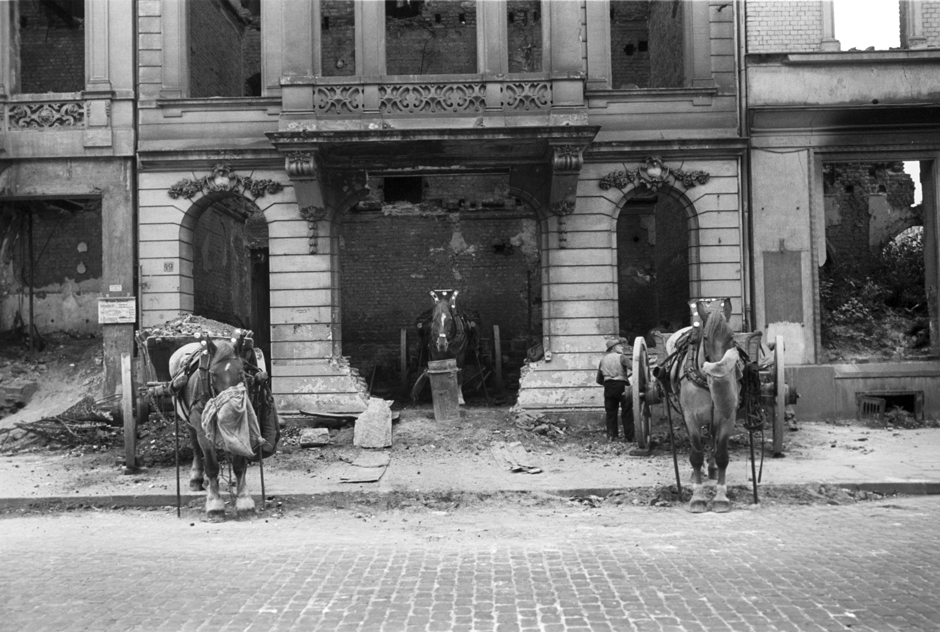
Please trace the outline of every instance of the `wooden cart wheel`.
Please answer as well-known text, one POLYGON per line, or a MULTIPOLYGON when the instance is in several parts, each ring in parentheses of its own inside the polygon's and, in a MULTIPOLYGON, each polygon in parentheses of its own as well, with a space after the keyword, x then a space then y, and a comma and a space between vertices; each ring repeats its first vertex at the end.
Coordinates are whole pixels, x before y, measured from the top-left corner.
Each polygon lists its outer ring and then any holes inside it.
POLYGON ((151 411, 149 402, 149 398, 145 395, 138 394, 136 401, 136 407, 137 427, 138 429, 149 421, 151 411))
POLYGON ((651 418, 650 407, 646 400, 646 393, 651 384, 651 380, 646 342, 643 337, 637 337, 634 342, 632 360, 632 375, 631 379, 632 391, 632 402, 637 448, 644 450, 649 450, 651 446, 651 418))
POLYGON ((783 456, 783 438, 786 425, 785 421, 786 403, 785 360, 785 348, 783 336, 775 336, 773 373, 774 395, 775 401, 773 423, 773 456, 783 456))

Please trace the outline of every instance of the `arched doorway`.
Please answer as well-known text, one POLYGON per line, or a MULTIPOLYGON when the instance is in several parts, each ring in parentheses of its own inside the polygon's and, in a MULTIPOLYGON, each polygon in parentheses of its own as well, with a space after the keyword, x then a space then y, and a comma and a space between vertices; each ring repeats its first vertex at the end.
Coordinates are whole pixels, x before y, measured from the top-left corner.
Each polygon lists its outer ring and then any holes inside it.
POLYGON ((694 216, 689 217, 688 206, 679 198, 670 194, 670 189, 664 188, 656 192, 640 193, 630 197, 623 205, 616 221, 618 299, 620 335, 629 340, 646 335, 656 327, 672 332, 690 323, 688 303, 691 297, 692 277, 691 269, 694 234, 693 226, 694 216))
POLYGON ((268 226, 263 214, 253 202, 241 196, 232 194, 213 194, 208 205, 199 215, 194 224, 192 273, 194 314, 253 331, 256 347, 270 357, 270 295, 268 259, 268 226))
MULTIPOLYGON (((457 304, 479 322, 483 365, 494 360, 494 324, 499 327, 503 385, 510 391, 517 389, 520 371, 529 350, 542 341, 542 287, 540 253, 540 221, 530 204, 510 188, 508 174, 372 177, 368 188, 375 193, 343 214, 338 250, 341 271, 342 351, 378 395, 395 397, 402 393, 401 332, 406 330, 409 357, 414 364, 420 356, 414 320, 434 303, 428 292, 437 289, 459 289, 457 304)), ((474 361, 468 360, 467 377, 477 370, 474 361)), ((469 403, 473 403, 474 392, 464 388, 469 403)), ((482 400, 484 390, 476 391, 482 400)))

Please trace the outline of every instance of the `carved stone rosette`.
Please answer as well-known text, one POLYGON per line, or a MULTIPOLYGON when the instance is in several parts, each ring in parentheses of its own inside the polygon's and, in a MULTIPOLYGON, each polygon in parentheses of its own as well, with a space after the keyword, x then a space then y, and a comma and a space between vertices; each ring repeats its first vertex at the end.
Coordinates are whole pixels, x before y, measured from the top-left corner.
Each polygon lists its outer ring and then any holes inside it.
POLYGON ((11 130, 22 130, 26 129, 39 130, 52 129, 65 127, 80 128, 85 127, 85 108, 83 103, 77 102, 48 102, 44 103, 31 103, 17 104, 8 106, 9 125, 11 130))
POLYGON ((309 254, 318 254, 319 224, 326 218, 327 212, 325 208, 316 206, 309 206, 300 209, 300 214, 308 223, 309 254))
POLYGON ((635 169, 610 172, 599 181, 600 189, 607 190, 611 188, 625 189, 632 185, 643 188, 651 192, 656 192, 664 185, 674 182, 679 182, 687 189, 698 185, 707 183, 711 175, 703 171, 694 171, 688 172, 666 166, 661 158, 657 156, 646 157, 644 163, 635 169))
POLYGON ((280 183, 269 179, 257 180, 250 177, 237 175, 229 165, 219 164, 213 168, 211 173, 197 180, 183 179, 171 186, 168 192, 169 197, 173 199, 183 198, 190 199, 199 194, 208 194, 214 192, 234 192, 253 199, 261 198, 266 194, 275 194, 281 191, 283 187, 280 183))

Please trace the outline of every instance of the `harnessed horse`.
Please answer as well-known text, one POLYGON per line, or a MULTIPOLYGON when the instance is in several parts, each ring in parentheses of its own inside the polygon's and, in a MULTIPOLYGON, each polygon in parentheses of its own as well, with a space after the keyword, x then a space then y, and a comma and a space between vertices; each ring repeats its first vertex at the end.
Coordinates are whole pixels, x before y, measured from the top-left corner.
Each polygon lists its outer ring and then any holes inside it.
POLYGON ((712 504, 713 512, 730 512, 731 504, 727 497, 726 470, 729 462, 728 441, 734 426, 739 403, 743 365, 741 353, 735 344, 733 331, 729 323, 731 312, 731 300, 726 298, 707 304, 703 301, 697 301, 696 309, 702 321, 702 327, 688 327, 672 335, 666 343, 667 358, 663 366, 667 373, 673 392, 677 392, 679 404, 691 441, 690 462, 693 469, 693 492, 689 507, 692 513, 701 513, 708 509, 702 481, 705 450, 709 448, 709 478, 717 478, 716 492, 712 504))
POLYGON ((254 512, 255 503, 248 491, 245 476, 248 463, 262 444, 266 456, 272 453, 278 437, 263 437, 252 404, 244 390, 246 365, 250 362, 246 357, 252 350, 243 348, 240 340, 234 344, 224 341, 207 341, 186 344, 172 354, 169 364, 170 372, 174 377, 173 387, 176 397, 176 415, 187 422, 194 455, 190 473, 190 491, 201 491, 204 486, 204 477, 208 477, 206 501, 206 513, 211 518, 219 518, 224 515, 224 502, 219 492, 219 461, 217 457, 218 440, 212 425, 208 434, 203 414, 230 415, 231 408, 225 410, 223 401, 243 409, 247 417, 249 441, 238 453, 227 447, 237 481, 235 507, 238 514, 254 512))
MULTIPOLYGON (((422 343, 426 347, 431 360, 455 359, 458 370, 458 384, 462 390, 463 375, 461 370, 464 366, 468 350, 475 348, 477 342, 474 324, 456 308, 456 300, 459 290, 437 290, 429 292, 435 303, 433 308, 418 316, 417 323, 422 343)), ((460 405, 464 403, 462 391, 458 389, 460 405)))

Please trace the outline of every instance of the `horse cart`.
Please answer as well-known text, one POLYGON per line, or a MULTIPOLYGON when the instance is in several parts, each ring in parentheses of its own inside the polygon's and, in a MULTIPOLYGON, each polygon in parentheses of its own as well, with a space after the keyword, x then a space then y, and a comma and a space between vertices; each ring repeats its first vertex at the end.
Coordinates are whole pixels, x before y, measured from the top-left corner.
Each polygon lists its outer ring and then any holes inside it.
MULTIPOLYGON (((773 456, 783 456, 783 438, 786 426, 786 407, 796 403, 798 394, 795 388, 786 383, 785 344, 782 336, 776 336, 772 342, 764 344, 762 330, 751 332, 733 332, 733 347, 738 351, 739 379, 739 398, 736 418, 749 432, 755 504, 757 500, 757 476, 754 470, 754 433, 771 429, 773 456)), ((652 441, 652 406, 663 404, 668 421, 676 472, 677 488, 681 491, 672 425, 672 411, 684 415, 679 400, 679 389, 672 383, 684 369, 674 372, 674 350, 671 355, 666 352, 667 342, 677 334, 655 332, 655 352, 651 353, 645 337, 636 337, 632 352, 632 402, 638 448, 642 451, 649 451, 652 441)), ((699 344, 702 337, 703 322, 696 310, 702 304, 708 305, 711 301, 690 301, 693 323, 686 335, 690 341, 687 345, 699 344)), ((700 388, 708 389, 707 380, 700 375, 700 388)))
MULTIPOLYGON (((151 411, 163 416, 166 398, 172 399, 172 414, 175 422, 178 511, 179 507, 179 439, 181 421, 193 446, 194 458, 190 481, 190 491, 200 491, 207 482, 207 513, 224 514, 224 504, 218 497, 218 469, 217 448, 230 455, 238 480, 239 489, 236 506, 240 512, 254 509, 253 501, 244 489, 244 469, 251 459, 260 463, 262 494, 264 499, 263 458, 274 453, 279 436, 279 421, 270 388, 264 355, 255 345, 251 331, 236 329, 228 336, 200 330, 190 333, 137 332, 143 385, 138 390, 136 423, 149 421, 151 411)), ((136 468, 136 428, 125 428, 128 469, 136 468)))

